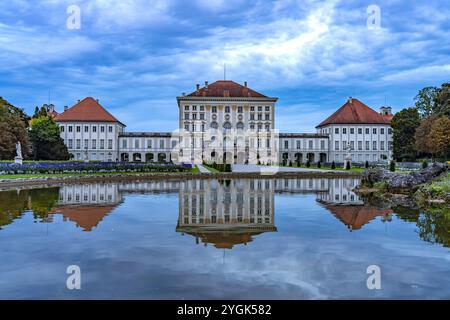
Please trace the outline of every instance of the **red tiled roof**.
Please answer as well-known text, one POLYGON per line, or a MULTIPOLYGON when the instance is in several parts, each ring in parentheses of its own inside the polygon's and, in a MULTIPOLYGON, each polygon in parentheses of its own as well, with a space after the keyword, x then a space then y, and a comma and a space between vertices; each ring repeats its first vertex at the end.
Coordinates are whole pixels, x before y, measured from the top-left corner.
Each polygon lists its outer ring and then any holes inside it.
POLYGON ((191 97, 241 97, 262 98, 266 98, 268 97, 251 89, 245 86, 239 84, 233 81, 224 80, 220 80, 199 89, 186 96, 191 97))
POLYGON ((357 230, 362 228, 366 224, 373 220, 379 216, 385 216, 393 213, 392 209, 381 209, 373 207, 367 206, 357 206, 335 205, 327 205, 325 207, 351 230, 357 230))
POLYGON ((56 115, 55 120, 60 122, 63 121, 87 121, 110 122, 121 122, 118 120, 98 103, 99 102, 91 97, 87 97, 73 106, 67 110, 60 114, 56 115))
POLYGON ((316 128, 331 124, 389 124, 393 116, 384 116, 377 112, 372 109, 357 99, 351 97, 346 103, 329 117, 318 125, 316 128))
POLYGON ((85 231, 89 232, 99 224, 116 206, 96 206, 92 205, 84 206, 76 206, 66 205, 64 206, 59 206, 55 207, 52 211, 53 214, 62 214, 64 218, 76 223, 77 227, 81 227, 85 231))
POLYGON ((55 111, 50 111, 47 113, 50 117, 55 118, 56 118, 56 115, 57 117, 59 113, 55 111))

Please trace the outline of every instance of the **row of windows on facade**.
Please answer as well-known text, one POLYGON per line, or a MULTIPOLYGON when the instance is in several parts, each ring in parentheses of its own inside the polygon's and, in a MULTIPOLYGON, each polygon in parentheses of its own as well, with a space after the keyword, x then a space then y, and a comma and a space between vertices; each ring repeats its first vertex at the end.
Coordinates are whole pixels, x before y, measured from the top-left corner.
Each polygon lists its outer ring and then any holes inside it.
MULTIPOLYGON (((309 140, 308 143, 308 148, 309 150, 314 149, 314 142, 313 140, 309 140)), ((326 149, 325 140, 320 140, 320 149, 322 150, 326 149)), ((296 149, 301 149, 302 140, 296 140, 296 149)), ((289 149, 289 142, 290 141, 286 140, 284 142, 284 149, 289 149)), ((306 150, 306 141, 303 141, 303 145, 306 150)))
MULTIPOLYGON (((73 132, 73 127, 75 126, 70 125, 67 126, 67 131, 69 132, 73 132)), ((75 132, 81 132, 81 127, 80 125, 76 125, 75 128, 75 132)), ((84 126, 84 132, 86 133, 90 132, 89 131, 90 126, 86 126, 88 125, 84 126)), ((92 132, 95 133, 97 132, 97 126, 93 125, 95 126, 92 126, 92 132)), ((100 128, 100 132, 103 133, 105 132, 105 126, 99 126, 100 128)), ((113 126, 108 126, 108 132, 111 133, 113 132, 113 126)), ((65 126, 61 125, 63 126, 60 126, 60 132, 65 132, 65 126)))
MULTIPOLYGON (((66 202, 70 202, 73 200, 72 195, 73 194, 69 194, 68 193, 66 202)), ((75 197, 75 202, 80 202, 81 200, 81 198, 80 194, 76 194, 75 197)), ((89 201, 89 198, 88 194, 84 194, 83 197, 83 201, 85 202, 89 201)), ((91 201, 93 201, 93 202, 97 201, 97 196, 94 194, 92 194, 91 197, 91 201)), ((99 201, 105 201, 105 196, 104 194, 100 194, 99 197, 99 201)), ((109 194, 108 193, 107 198, 108 201, 112 201, 113 197, 113 196, 109 194)), ((64 202, 64 195, 60 195, 59 200, 59 201, 64 202)))
MULTIPOLYGON (((146 139, 148 140, 144 141, 143 148, 151 149, 154 146, 153 141, 152 139, 146 139)), ((135 139, 134 142, 134 148, 137 149, 141 148, 141 140, 139 139, 135 139)), ((166 143, 165 140, 159 140, 159 147, 160 149, 164 149, 166 147, 166 143)), ((128 148, 128 140, 122 140, 122 148, 128 148)), ((176 146, 177 141, 173 140, 171 142, 172 148, 175 148, 176 146)))
MULTIPOLYGON (((90 144, 91 145, 91 149, 97 149, 97 141, 98 140, 94 139, 91 140, 91 144, 89 143, 89 139, 84 139, 83 149, 89 149, 90 144)), ((75 149, 80 149, 82 148, 81 143, 81 139, 76 139, 75 142, 75 149)), ((104 139, 100 139, 100 144, 98 148, 99 149, 105 149, 105 141, 104 139)), ((109 138, 107 142, 108 144, 107 148, 109 149, 113 149, 113 140, 109 138)), ((68 139, 68 149, 74 149, 73 143, 73 139, 68 139)))
MULTIPOLYGON (((203 113, 198 113, 200 114, 195 113, 191 114, 187 113, 184 113, 184 119, 186 120, 190 120, 192 117, 192 120, 205 120, 205 114, 203 113)), ((250 120, 259 120, 263 120, 263 114, 258 114, 257 113, 256 118, 254 113, 251 113, 250 116, 250 120)), ((269 121, 270 121, 270 114, 264 114, 264 120, 269 121)))
MULTIPOLYGON (((198 218, 200 219, 193 218, 190 222, 188 217, 184 219, 184 224, 203 224, 205 223, 203 218, 198 218)), ((265 218, 264 223, 262 218, 258 218, 254 217, 256 218, 252 218, 250 222, 261 224, 265 223, 266 224, 270 224, 270 218, 265 218)), ((224 222, 226 223, 230 222, 230 216, 225 214, 224 218, 224 222)), ((217 223, 217 220, 216 216, 211 216, 211 223, 217 223)), ((243 222, 243 217, 239 216, 237 218, 237 222, 243 222)))
MULTIPOLYGON (((250 208, 254 208, 256 204, 257 208, 262 208, 264 202, 264 207, 270 207, 271 203, 270 199, 270 195, 263 198, 262 194, 257 196, 244 197, 249 201, 250 208)), ((243 193, 236 193, 236 197, 235 201, 232 201, 232 196, 229 192, 222 195, 221 203, 225 205, 225 206, 229 206, 232 202, 237 204, 238 206, 242 206, 245 202, 243 193)), ((191 208, 197 208, 197 197, 190 197, 186 195, 184 198, 184 206, 189 208, 189 198, 191 201, 191 208)), ((210 202, 213 207, 217 207, 218 201, 218 197, 217 192, 213 192, 215 193, 211 193, 210 202)), ((202 207, 205 205, 204 198, 202 195, 199 199, 199 206, 202 207)))
MULTIPOLYGON (((256 106, 250 106, 250 111, 254 112, 256 109, 259 113, 263 111, 263 106, 259 106, 255 107, 256 106)), ((196 105, 191 106, 187 105, 184 108, 185 111, 196 111, 198 110, 196 105)), ((225 106, 224 110, 226 114, 231 112, 231 110, 230 106, 225 106)), ((238 113, 243 113, 243 107, 238 105, 237 110, 238 113)), ((211 109, 212 113, 217 113, 217 106, 212 106, 211 109)), ((264 110, 267 112, 271 111, 270 110, 270 106, 265 106, 264 110)), ((199 106, 199 111, 203 111, 205 110, 204 106, 199 106)))
MULTIPOLYGON (((198 127, 199 129, 200 127, 200 132, 205 132, 205 124, 200 124, 202 125, 198 126, 194 124, 185 123, 184 127, 185 131, 196 132, 198 127)), ((257 124, 255 127, 255 124, 250 124, 249 129, 254 132, 257 127, 257 131, 261 131, 263 127, 263 124, 257 124)), ((229 122, 225 122, 222 127, 226 130, 231 130, 233 125, 229 122)), ((236 126, 237 130, 244 130, 245 126, 242 122, 238 122, 236 126)), ((219 126, 217 122, 211 122, 210 127, 213 129, 218 129, 219 126)), ((264 127, 266 131, 270 131, 270 124, 265 124, 264 127)))
MULTIPOLYGON (((232 140, 224 138, 223 142, 223 146, 232 148, 234 146, 239 147, 262 148, 263 146, 262 140, 266 140, 265 148, 270 149, 271 147, 271 139, 265 139, 257 138, 249 139, 245 141, 241 139, 238 139, 233 142, 232 140)), ((180 144, 185 146, 183 148, 191 148, 189 147, 198 148, 200 147, 205 148, 206 146, 205 140, 198 138, 185 138, 180 140, 180 144)), ((212 144, 216 141, 216 137, 212 135, 211 140, 212 144)), ((174 144, 172 147, 175 148, 174 144)))
MULTIPOLYGON (((372 141, 372 150, 376 151, 377 149, 378 151, 378 145, 377 141, 372 141)), ((357 148, 357 150, 363 150, 363 145, 363 141, 358 141, 357 148)), ((380 150, 384 151, 385 149, 385 141, 380 141, 380 150)), ((342 141, 342 150, 345 150, 348 146, 347 141, 343 140, 345 141, 342 141)), ((370 150, 370 141, 365 141, 365 148, 364 150, 370 150)), ((335 141, 335 150, 339 150, 340 146, 340 142, 339 141, 335 141)), ((355 143, 354 141, 350 141, 350 148, 355 151, 355 143)), ((388 141, 388 150, 392 150, 392 141, 388 141)))
MULTIPOLYGON (((358 135, 363 133, 363 128, 357 128, 358 135)), ((349 131, 350 134, 355 134, 355 128, 350 128, 349 131)), ((377 134, 378 131, 377 128, 372 128, 372 132, 373 134, 377 134)), ((342 128, 342 134, 347 134, 347 128, 342 128)), ((370 134, 370 128, 365 128, 365 134, 370 134)), ((385 128, 380 128, 380 134, 385 134, 385 128)), ((340 130, 340 128, 335 128, 335 134, 339 134, 340 130)), ((392 134, 392 129, 390 128, 388 128, 388 134, 392 134)), ((326 131, 322 133, 327 133, 326 129, 323 129, 326 131)))

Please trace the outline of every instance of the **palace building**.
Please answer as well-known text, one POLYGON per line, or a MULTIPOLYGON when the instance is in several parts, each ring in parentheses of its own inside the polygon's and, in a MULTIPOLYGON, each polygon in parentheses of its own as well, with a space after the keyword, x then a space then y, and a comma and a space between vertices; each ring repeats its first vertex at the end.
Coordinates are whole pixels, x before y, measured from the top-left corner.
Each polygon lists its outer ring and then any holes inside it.
POLYGON ((316 133, 279 133, 276 127, 275 119, 276 97, 269 97, 249 88, 247 82, 241 85, 233 81, 222 80, 210 84, 206 81, 203 87, 198 84, 192 93, 177 97, 179 117, 177 129, 172 132, 125 132, 125 125, 100 105, 99 101, 89 97, 79 101, 71 108, 64 107, 63 113, 57 113, 53 105, 44 105, 60 126, 61 135, 73 158, 79 160, 117 162, 166 162, 198 164, 204 162, 210 162, 236 164, 272 164, 294 162, 330 162, 343 163, 349 154, 354 162, 376 162, 387 161, 392 158, 392 131, 390 125, 392 115, 390 107, 381 107, 380 112, 375 111, 357 99, 351 97, 335 112, 316 127, 316 133))

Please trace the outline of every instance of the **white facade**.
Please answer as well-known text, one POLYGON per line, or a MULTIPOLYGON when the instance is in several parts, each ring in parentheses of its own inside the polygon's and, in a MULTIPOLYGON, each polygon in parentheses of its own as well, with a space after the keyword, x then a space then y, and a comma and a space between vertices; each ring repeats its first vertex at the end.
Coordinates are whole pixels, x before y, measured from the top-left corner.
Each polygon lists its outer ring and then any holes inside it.
POLYGON ((110 162, 118 161, 119 148, 118 141, 119 134, 123 132, 124 127, 125 126, 118 122, 82 122, 73 121, 67 122, 59 122, 61 137, 75 160, 105 161, 110 162))

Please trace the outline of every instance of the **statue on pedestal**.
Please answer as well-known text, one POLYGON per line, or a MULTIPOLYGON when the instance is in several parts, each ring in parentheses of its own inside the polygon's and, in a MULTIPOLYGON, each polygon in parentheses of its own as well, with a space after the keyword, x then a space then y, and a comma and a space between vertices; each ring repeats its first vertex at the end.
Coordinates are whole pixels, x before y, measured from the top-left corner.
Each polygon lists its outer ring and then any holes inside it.
POLYGON ((350 163, 350 167, 351 167, 352 157, 351 153, 352 149, 350 144, 348 143, 346 147, 345 146, 344 151, 346 151, 346 154, 344 156, 344 169, 348 168, 347 167, 347 163, 350 163))
POLYGON ((23 161, 21 146, 21 142, 19 140, 16 144, 16 157, 14 159, 15 164, 19 164, 22 165, 23 161))

